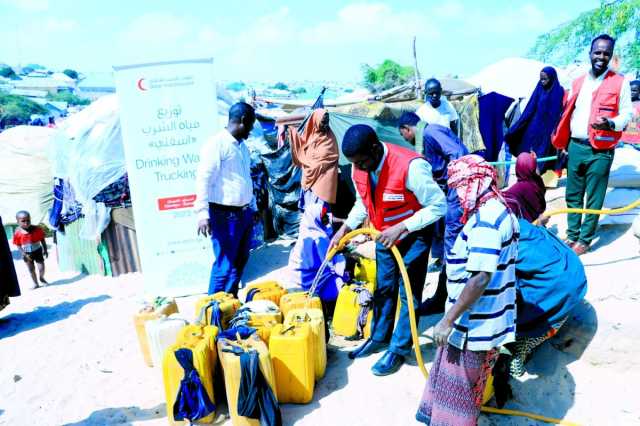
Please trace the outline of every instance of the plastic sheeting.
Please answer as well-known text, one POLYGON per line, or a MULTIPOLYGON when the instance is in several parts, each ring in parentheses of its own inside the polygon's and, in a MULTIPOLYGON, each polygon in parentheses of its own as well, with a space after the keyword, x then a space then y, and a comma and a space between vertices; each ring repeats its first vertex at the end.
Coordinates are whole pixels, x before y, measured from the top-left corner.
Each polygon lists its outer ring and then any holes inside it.
POLYGON ((120 128, 118 100, 115 95, 108 95, 101 98, 63 123, 54 141, 51 154, 54 176, 67 180, 74 190, 76 198, 83 206, 83 213, 87 219, 81 231, 81 237, 89 240, 98 238, 109 222, 110 210, 102 203, 97 203, 92 199, 109 185, 122 177, 126 172, 124 152, 120 128))
POLYGON ((55 129, 36 126, 18 126, 6 130, 0 134, 0 146, 2 150, 0 157, 0 215, 6 223, 15 223, 15 216, 18 210, 26 210, 30 212, 33 224, 43 223, 52 204, 53 198, 52 188, 53 180, 50 161, 47 155, 51 139, 55 133, 55 129))
POLYGON ((336 112, 330 112, 330 125, 331 129, 335 135, 340 149, 340 165, 345 166, 350 164, 347 159, 343 156, 341 148, 343 138, 348 128, 356 124, 366 124, 372 127, 376 132, 380 140, 389 143, 405 147, 413 150, 413 146, 404 140, 399 132, 397 124, 397 117, 391 117, 386 120, 382 120, 378 119, 336 112))

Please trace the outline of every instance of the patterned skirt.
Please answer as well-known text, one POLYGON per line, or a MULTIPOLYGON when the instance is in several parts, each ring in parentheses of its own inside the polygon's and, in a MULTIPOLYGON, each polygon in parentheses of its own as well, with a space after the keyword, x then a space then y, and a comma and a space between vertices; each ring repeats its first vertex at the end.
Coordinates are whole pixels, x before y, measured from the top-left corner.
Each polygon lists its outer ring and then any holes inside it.
POLYGON ((565 317, 552 327, 545 335, 538 337, 534 337, 516 336, 516 341, 514 344, 515 349, 510 364, 510 373, 513 378, 521 377, 525 372, 525 364, 535 349, 547 340, 556 335, 559 330, 569 317, 565 317))
POLYGON ((487 352, 477 352, 459 349, 451 345, 438 348, 416 417, 417 421, 433 426, 475 426, 479 415, 484 389, 493 364, 498 354, 495 350, 487 352))

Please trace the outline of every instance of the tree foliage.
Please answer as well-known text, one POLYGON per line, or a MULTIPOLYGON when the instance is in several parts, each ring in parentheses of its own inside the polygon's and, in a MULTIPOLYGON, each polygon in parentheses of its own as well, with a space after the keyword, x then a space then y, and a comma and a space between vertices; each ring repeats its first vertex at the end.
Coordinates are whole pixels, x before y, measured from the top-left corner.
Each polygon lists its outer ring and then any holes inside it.
POLYGON ((79 76, 77 71, 76 71, 72 69, 66 69, 63 71, 63 75, 64 74, 71 78, 75 80, 77 80, 79 76))
POLYGON ((72 93, 68 92, 61 92, 54 95, 49 94, 47 97, 48 100, 54 101, 65 102, 71 106, 84 105, 88 105, 91 101, 88 99, 82 98, 72 93))
POLYGON ((47 114, 47 109, 25 97, 16 95, 12 95, 4 93, 0 93, 0 128, 4 128, 10 126, 14 126, 29 123, 31 115, 36 114, 47 114))
POLYGON ((363 82, 366 88, 373 92, 377 92, 389 89, 396 86, 406 83, 412 78, 414 72, 412 67, 408 66, 403 66, 389 59, 387 59, 375 68, 367 64, 362 65, 363 82))
POLYGON ((636 36, 637 29, 640 24, 640 0, 621 0, 608 4, 602 4, 599 8, 582 13, 576 18, 545 34, 539 36, 535 44, 529 53, 530 57, 546 62, 550 62, 559 65, 568 65, 577 60, 582 61, 587 59, 586 53, 590 47, 591 40, 600 34, 607 33, 620 41, 616 45, 616 53, 621 55, 623 72, 635 72, 640 62, 640 38, 636 36))
POLYGON ((284 83, 282 82, 278 82, 272 86, 272 89, 283 90, 288 90, 288 86, 284 83))
POLYGON ((17 76, 15 72, 11 67, 7 66, 0 66, 0 76, 6 78, 15 79, 18 77, 17 76))

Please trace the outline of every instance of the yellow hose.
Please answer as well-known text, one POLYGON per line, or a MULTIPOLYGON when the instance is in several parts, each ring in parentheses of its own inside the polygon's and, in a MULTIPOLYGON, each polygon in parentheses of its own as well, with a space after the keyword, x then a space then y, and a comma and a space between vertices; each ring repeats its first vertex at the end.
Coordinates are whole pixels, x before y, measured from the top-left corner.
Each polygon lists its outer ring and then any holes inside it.
MULTIPOLYGON (((413 304, 413 297, 410 285, 408 274, 401 255, 396 246, 392 246, 391 251, 399 266, 407 297, 411 333, 414 344, 415 353, 417 362, 425 378, 428 378, 428 372, 425 367, 420 349, 414 305, 413 304)), ((335 254, 345 246, 348 241, 359 235, 369 235, 374 239, 378 236, 380 232, 372 228, 361 228, 350 232, 341 239, 337 246, 331 249, 326 256, 328 260, 332 259, 335 254)))
MULTIPOLYGON (((410 326, 414 349, 418 365, 426 380, 430 374, 425 367, 421 352, 413 302, 413 296, 407 271, 401 255, 396 246, 392 246, 391 251, 395 258, 400 270, 407 298, 410 326)), ((480 410, 487 413, 508 415, 524 417, 549 423, 571 426, 579 426, 576 424, 565 420, 546 417, 516 410, 501 409, 484 406, 480 410)), ((332 248, 327 254, 327 261, 332 259, 338 251, 342 250, 347 243, 353 238, 359 235, 368 235, 375 239, 381 233, 374 228, 361 228, 348 233, 339 241, 338 245, 332 248)), ((640 205, 640 199, 635 204, 640 205)), ((628 205, 625 209, 632 209, 628 205)), ((554 211, 553 214, 559 214, 554 211)))
POLYGON ((633 209, 640 206, 640 198, 634 202, 624 207, 615 209, 602 209, 598 210, 594 209, 589 209, 569 208, 559 209, 543 215, 547 216, 551 216, 561 214, 573 213, 586 214, 600 214, 615 215, 624 213, 633 209))

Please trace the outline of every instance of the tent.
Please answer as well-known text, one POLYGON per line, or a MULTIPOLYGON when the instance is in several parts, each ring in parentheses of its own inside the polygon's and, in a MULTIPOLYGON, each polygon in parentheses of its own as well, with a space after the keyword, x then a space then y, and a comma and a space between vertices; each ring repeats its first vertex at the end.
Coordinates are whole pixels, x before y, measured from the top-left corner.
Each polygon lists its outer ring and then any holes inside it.
MULTIPOLYGON (((476 74, 466 79, 470 83, 480 88, 483 93, 495 92, 514 99, 525 98, 529 98, 539 80, 540 71, 547 65, 536 60, 514 57, 501 60, 484 68, 476 74)), ((566 82, 565 74, 562 69, 556 68, 560 83, 566 82)))

